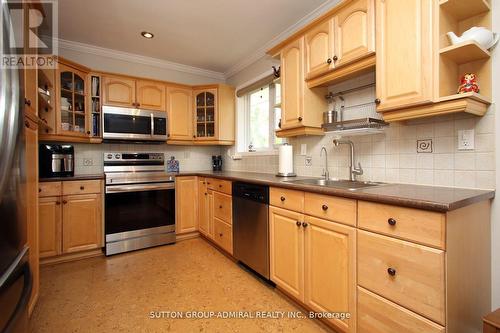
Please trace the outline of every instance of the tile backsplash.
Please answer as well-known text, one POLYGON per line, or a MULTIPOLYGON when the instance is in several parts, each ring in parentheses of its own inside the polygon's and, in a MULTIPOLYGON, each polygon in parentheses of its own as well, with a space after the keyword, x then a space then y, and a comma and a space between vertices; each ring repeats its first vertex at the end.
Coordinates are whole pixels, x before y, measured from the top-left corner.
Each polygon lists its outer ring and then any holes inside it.
POLYGON ((75 174, 79 175, 101 173, 103 172, 103 154, 106 152, 164 152, 166 160, 173 155, 180 163, 180 171, 199 171, 212 169, 211 160, 211 155, 219 155, 221 152, 221 148, 212 146, 206 147, 176 146, 161 144, 156 145, 154 144, 112 144, 106 143, 104 144, 74 144, 75 152, 75 174), (91 165, 88 165, 89 160, 91 160, 91 165))
MULTIPOLYGON (((375 181, 490 189, 495 187, 495 153, 494 104, 485 116, 480 117, 464 114, 450 115, 391 124, 382 134, 346 137, 354 142, 356 153, 356 165, 360 162, 365 173, 357 179, 375 181), (458 151, 458 131, 463 129, 475 129, 475 149, 470 151, 458 151), (432 152, 417 153, 417 140, 432 140, 432 152)), ((289 139, 289 143, 294 146, 294 160, 295 172, 300 176, 321 176, 324 164, 324 156, 320 158, 320 150, 324 146, 328 153, 328 169, 331 177, 348 179, 349 152, 345 144, 335 148, 332 141, 336 136, 328 133, 324 137, 302 137, 289 139), (307 144, 307 156, 300 155, 301 144, 307 144), (313 158, 310 167, 305 165, 306 156, 313 158)), ((239 160, 233 160, 225 153, 224 170, 276 173, 278 166, 278 156, 246 156, 239 160)), ((363 103, 375 99, 375 89, 368 89, 346 96, 346 106, 363 103)), ((330 87, 330 91, 338 91, 372 82, 375 75, 370 74, 344 82, 340 85, 330 87)), ((354 115, 345 113, 344 119, 350 119, 354 115)))

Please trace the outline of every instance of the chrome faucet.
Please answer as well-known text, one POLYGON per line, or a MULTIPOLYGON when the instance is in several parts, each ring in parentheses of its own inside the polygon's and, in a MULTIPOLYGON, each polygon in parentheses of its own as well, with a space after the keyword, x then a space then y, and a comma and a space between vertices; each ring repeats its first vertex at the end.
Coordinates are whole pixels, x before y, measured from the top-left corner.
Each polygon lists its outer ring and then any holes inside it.
POLYGON ((349 165, 350 171, 350 181, 355 181, 357 175, 361 175, 363 174, 363 170, 360 163, 358 163, 357 169, 354 165, 354 158, 355 154, 354 145, 352 141, 348 140, 333 139, 333 144, 338 147, 338 146, 342 144, 346 144, 350 146, 350 161, 349 165))
POLYGON ((321 149, 320 154, 320 158, 322 155, 324 150, 325 154, 325 168, 324 168, 322 176, 326 179, 324 180, 329 180, 328 162, 328 156, 326 148, 323 146, 321 149))

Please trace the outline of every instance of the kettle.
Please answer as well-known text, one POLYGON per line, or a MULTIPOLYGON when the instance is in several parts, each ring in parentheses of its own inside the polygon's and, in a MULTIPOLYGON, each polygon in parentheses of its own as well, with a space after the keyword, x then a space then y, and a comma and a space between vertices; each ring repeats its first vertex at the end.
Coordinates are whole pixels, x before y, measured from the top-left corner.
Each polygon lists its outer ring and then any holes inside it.
POLYGON ((447 35, 453 45, 464 42, 469 41, 475 41, 485 49, 489 49, 493 47, 498 41, 500 37, 498 33, 494 33, 486 28, 484 27, 478 27, 474 26, 463 33, 461 37, 459 37, 453 32, 448 32, 447 35))

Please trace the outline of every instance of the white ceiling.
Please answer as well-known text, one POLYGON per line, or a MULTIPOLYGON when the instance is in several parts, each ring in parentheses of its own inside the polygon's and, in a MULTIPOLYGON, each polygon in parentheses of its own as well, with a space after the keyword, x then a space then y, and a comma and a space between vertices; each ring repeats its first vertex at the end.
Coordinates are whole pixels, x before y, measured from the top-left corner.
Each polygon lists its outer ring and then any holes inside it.
POLYGON ((240 62, 298 21, 329 1, 324 0, 148 0, 59 0, 59 38, 160 59, 219 72, 227 72, 231 67, 240 62), (148 40, 139 35, 141 31, 149 31, 155 34, 154 39, 148 40))

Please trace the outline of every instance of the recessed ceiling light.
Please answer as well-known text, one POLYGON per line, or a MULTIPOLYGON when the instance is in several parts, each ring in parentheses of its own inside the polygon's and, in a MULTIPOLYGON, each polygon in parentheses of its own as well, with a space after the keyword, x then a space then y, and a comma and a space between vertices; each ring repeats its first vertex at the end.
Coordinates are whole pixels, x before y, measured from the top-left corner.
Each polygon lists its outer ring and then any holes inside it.
POLYGON ((152 39, 154 37, 153 33, 145 31, 144 31, 140 33, 142 34, 141 35, 146 38, 148 39, 152 39))

